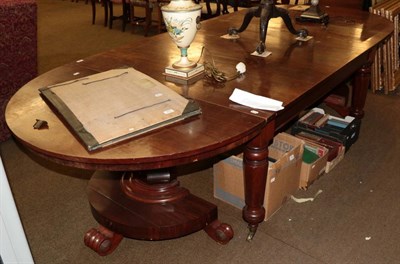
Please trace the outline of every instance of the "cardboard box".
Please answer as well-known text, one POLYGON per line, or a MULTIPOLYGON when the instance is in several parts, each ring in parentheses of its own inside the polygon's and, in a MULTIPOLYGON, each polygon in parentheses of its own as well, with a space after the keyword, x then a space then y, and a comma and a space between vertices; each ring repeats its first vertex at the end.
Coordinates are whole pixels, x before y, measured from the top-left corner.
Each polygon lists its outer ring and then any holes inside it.
POLYGON ((361 120, 355 118, 351 116, 347 116, 343 118, 336 117, 325 113, 323 109, 319 108, 314 108, 296 122, 293 126, 291 134, 297 134, 303 131, 312 134, 324 137, 328 139, 336 141, 342 143, 345 147, 345 151, 348 151, 352 144, 354 144, 358 138, 361 124, 361 120))
POLYGON ((343 159, 345 151, 345 147, 341 143, 330 140, 323 137, 312 134, 310 134, 306 132, 300 132, 294 136, 302 139, 305 143, 309 142, 317 144, 327 148, 328 150, 326 167, 325 168, 325 172, 327 173, 329 172, 343 159))
POLYGON ((345 147, 343 146, 342 145, 339 149, 337 157, 331 161, 328 161, 326 165, 325 172, 325 173, 329 173, 344 157, 345 151, 345 147))
POLYGON ((317 144, 310 141, 305 141, 303 154, 303 158, 301 167, 299 187, 303 189, 308 187, 325 172, 327 164, 328 153, 329 151, 328 149, 322 146, 317 144))
MULTIPOLYGON (((269 158, 276 161, 269 163, 266 188, 266 192, 264 200, 264 207, 266 211, 265 220, 269 219, 290 197, 299 187, 300 174, 303 151, 303 141, 287 133, 280 133, 274 137, 273 143, 269 147, 269 158)), ((233 156, 221 161, 214 165, 214 196, 219 199, 228 203, 240 209, 244 208, 244 188, 243 165, 242 156, 233 156)))

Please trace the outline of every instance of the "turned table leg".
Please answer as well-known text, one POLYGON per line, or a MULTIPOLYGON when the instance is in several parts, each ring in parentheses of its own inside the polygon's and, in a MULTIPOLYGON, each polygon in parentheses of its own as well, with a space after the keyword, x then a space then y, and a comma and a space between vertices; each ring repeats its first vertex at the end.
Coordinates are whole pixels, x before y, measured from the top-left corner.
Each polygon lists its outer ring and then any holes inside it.
POLYGON ((351 115, 357 118, 361 119, 364 115, 364 109, 367 93, 368 87, 370 82, 371 64, 367 64, 369 65, 365 65, 359 70, 358 70, 354 78, 353 83, 353 95, 352 100, 351 115))
POLYGON ((244 152, 244 165, 245 199, 246 206, 243 209, 243 218, 248 224, 249 232, 247 240, 251 241, 255 234, 259 223, 263 221, 265 217, 265 210, 263 206, 265 191, 268 168, 268 146, 270 141, 272 141, 274 133, 275 125, 271 120, 259 135, 248 143, 244 152))
POLYGON ((376 48, 369 53, 367 63, 362 66, 356 73, 353 80, 352 104, 351 106, 350 113, 353 116, 357 118, 362 119, 364 115, 364 108, 366 100, 367 92, 370 84, 371 76, 371 67, 375 56, 376 48))

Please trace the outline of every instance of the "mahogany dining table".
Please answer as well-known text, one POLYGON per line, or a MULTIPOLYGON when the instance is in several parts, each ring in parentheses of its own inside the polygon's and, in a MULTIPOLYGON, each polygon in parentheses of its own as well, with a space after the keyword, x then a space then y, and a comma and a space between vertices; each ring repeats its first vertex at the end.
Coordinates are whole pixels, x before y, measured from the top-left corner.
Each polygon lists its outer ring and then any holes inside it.
POLYGON ((369 85, 371 64, 376 50, 393 32, 393 24, 383 18, 364 11, 345 9, 333 6, 326 10, 330 17, 330 24, 307 23, 299 24, 294 21, 299 11, 289 11, 295 28, 306 28, 313 38, 307 41, 299 41, 289 32, 280 18, 273 19, 269 22, 266 47, 272 54, 267 57, 251 56, 259 41, 259 20, 255 18, 237 40, 220 38, 232 27, 240 27, 246 10, 232 13, 201 22, 201 27, 189 49, 189 58, 196 60, 202 55, 200 62, 214 62, 216 67, 229 76, 236 73, 235 65, 242 61, 246 66, 247 70, 244 76, 221 84, 205 77, 191 83, 169 82, 163 74, 165 68, 178 58, 179 51, 167 33, 147 38, 61 66, 39 76, 22 87, 10 100, 6 109, 6 121, 15 138, 33 152, 59 164, 96 171, 89 182, 87 191, 92 213, 99 224, 98 228, 90 229, 84 236, 84 243, 100 255, 110 254, 117 246, 122 237, 150 240, 159 240, 179 237, 204 229, 214 239, 224 245, 234 236, 230 225, 218 222, 216 206, 191 194, 188 190, 180 186, 175 168, 182 166, 196 166, 199 162, 210 160, 231 152, 243 152, 245 203, 243 217, 249 228, 248 240, 252 240, 259 224, 264 220, 265 212, 263 205, 268 167, 268 147, 276 133, 281 131, 303 111, 320 102, 342 83, 352 80, 351 104, 344 112, 361 119, 369 85), (197 117, 178 123, 94 152, 88 152, 75 136, 39 95, 38 89, 50 85, 121 67, 132 67, 152 77, 183 96, 198 101, 203 113, 197 117), (254 109, 233 102, 228 99, 235 88, 283 102, 284 109, 276 112, 254 109), (34 129, 33 125, 37 119, 47 121, 48 129, 34 129))

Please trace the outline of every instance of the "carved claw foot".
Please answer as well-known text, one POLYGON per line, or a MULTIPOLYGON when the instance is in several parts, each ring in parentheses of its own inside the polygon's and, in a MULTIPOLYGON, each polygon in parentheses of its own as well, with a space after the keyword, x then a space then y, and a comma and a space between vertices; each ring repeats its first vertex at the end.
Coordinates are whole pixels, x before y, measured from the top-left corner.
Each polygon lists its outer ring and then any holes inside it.
POLYGON ((112 253, 122 240, 123 236, 119 234, 113 232, 109 230, 102 226, 97 229, 93 228, 88 231, 85 235, 84 240, 85 245, 90 248, 96 252, 101 256, 104 256, 112 253))
POLYGON ((251 242, 253 238, 254 237, 257 230, 257 226, 250 225, 248 226, 249 232, 246 240, 249 242, 251 242))
POLYGON ((211 223, 204 228, 205 232, 214 240, 220 244, 226 244, 233 238, 234 234, 233 230, 231 226, 225 223, 222 223, 217 220, 216 220, 211 223))

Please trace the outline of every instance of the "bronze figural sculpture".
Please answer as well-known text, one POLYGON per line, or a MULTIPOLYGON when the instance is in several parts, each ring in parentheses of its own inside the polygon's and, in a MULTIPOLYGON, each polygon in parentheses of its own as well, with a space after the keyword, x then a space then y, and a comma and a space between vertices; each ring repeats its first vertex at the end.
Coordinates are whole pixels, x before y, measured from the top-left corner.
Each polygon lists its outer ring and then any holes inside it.
POLYGON ((259 7, 253 7, 248 10, 245 16, 242 24, 239 29, 234 28, 230 28, 228 31, 229 35, 235 35, 245 30, 251 21, 253 17, 260 17, 260 28, 259 43, 256 49, 258 54, 262 54, 266 50, 266 46, 265 44, 268 26, 269 20, 273 18, 281 17, 283 19, 286 26, 291 33, 297 35, 298 37, 305 38, 308 36, 308 31, 305 29, 296 30, 293 25, 287 10, 275 6, 274 0, 261 0, 259 7))

